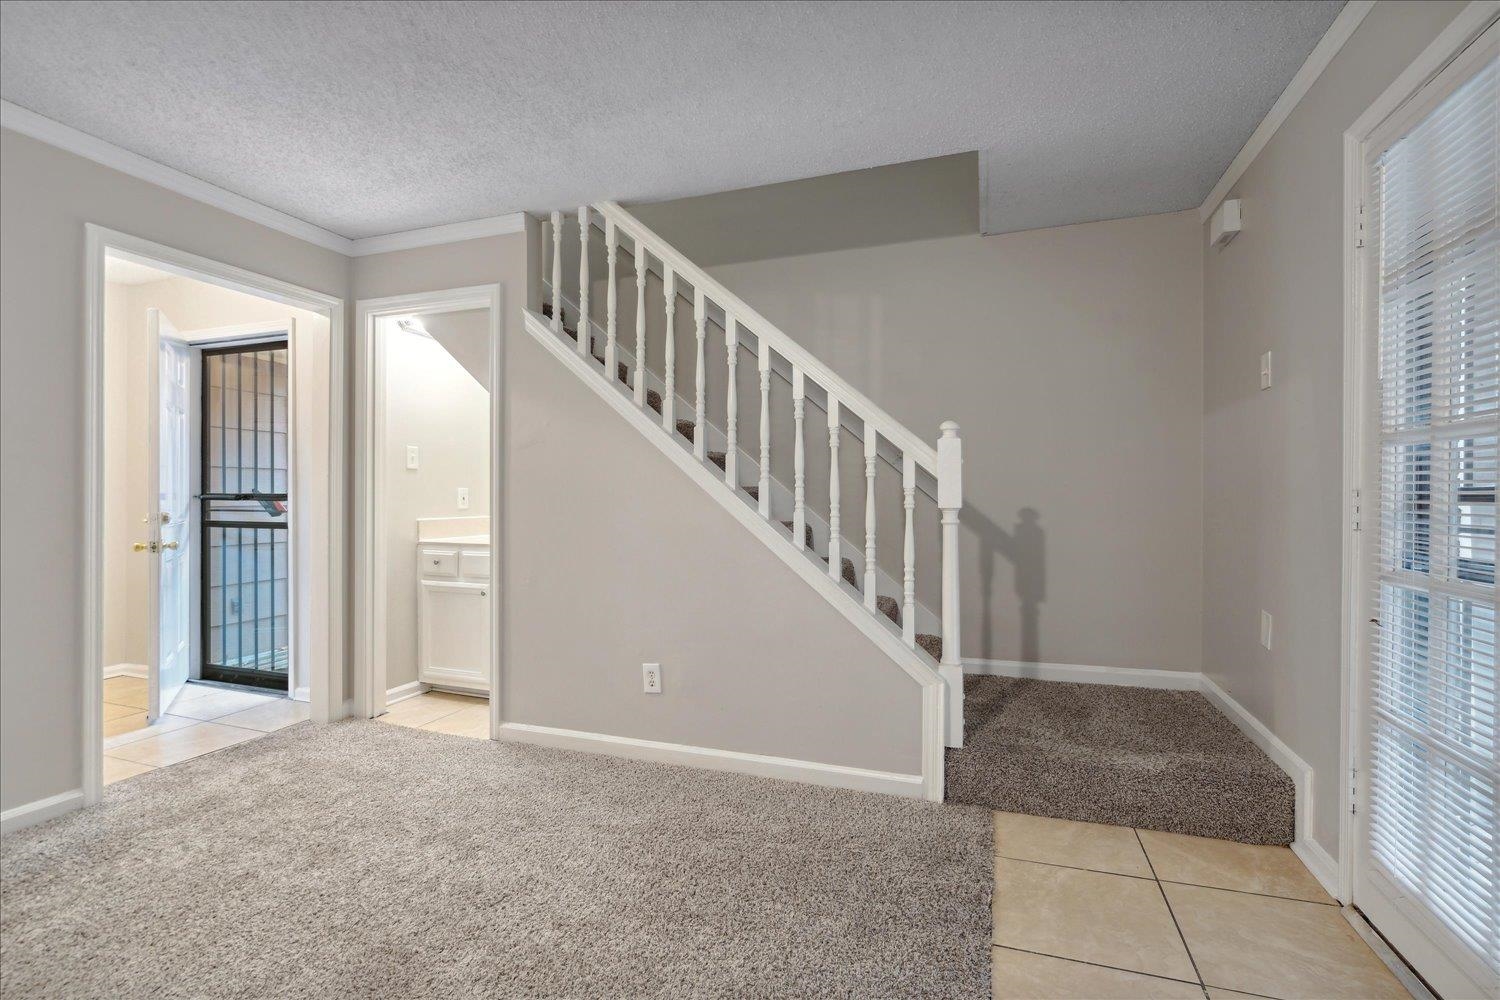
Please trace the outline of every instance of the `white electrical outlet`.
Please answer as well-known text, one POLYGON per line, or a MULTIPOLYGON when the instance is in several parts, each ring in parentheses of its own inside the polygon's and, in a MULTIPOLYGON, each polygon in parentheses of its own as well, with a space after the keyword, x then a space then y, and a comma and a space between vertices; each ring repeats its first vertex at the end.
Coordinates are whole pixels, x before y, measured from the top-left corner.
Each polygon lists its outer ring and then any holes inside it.
POLYGON ((1273 629, 1273 618, 1269 612, 1261 610, 1260 635, 1260 642, 1263 647, 1268 650, 1272 649, 1273 629))
POLYGON ((419 468, 418 453, 418 445, 406 445, 406 469, 411 470, 415 470, 419 468))
POLYGON ((469 509, 470 505, 470 493, 469 488, 461 487, 457 489, 457 508, 461 510, 469 509))
POLYGON ((1261 355, 1260 364, 1260 386, 1261 390, 1266 390, 1271 388, 1272 384, 1272 351, 1266 351, 1261 355))
POLYGON ((648 693, 662 693, 661 664, 653 663, 643 663, 643 692, 648 693))

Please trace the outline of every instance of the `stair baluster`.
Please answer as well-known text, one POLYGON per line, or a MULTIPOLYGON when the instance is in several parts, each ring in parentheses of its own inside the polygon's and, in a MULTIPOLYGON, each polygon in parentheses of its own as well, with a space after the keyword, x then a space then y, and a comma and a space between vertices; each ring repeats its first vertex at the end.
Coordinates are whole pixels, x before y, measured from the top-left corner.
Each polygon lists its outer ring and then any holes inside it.
POLYGON ((634 401, 638 407, 644 408, 646 403, 646 278, 649 266, 647 252, 640 238, 636 238, 634 255, 636 279, 636 340, 634 382, 633 389, 634 401))
POLYGON ((876 553, 876 508, 875 491, 878 455, 877 432, 867 418, 864 423, 866 494, 865 517, 864 604, 872 613, 877 611, 877 591, 878 583, 876 553))
POLYGON ((842 579, 841 530, 839 460, 840 433, 839 402, 830 391, 828 395, 827 414, 827 424, 830 450, 828 570, 830 577, 837 581, 842 579))
POLYGON ((701 462, 706 456, 707 435, 706 404, 706 367, 705 348, 706 326, 706 301, 702 290, 695 287, 694 294, 695 334, 696 346, 694 438, 694 454, 701 462))
POLYGON ((675 272, 669 265, 665 270, 663 282, 665 305, 666 327, 664 373, 664 387, 662 403, 662 426, 670 433, 675 433, 675 325, 676 295, 675 272))
POLYGON ((589 358, 591 335, 590 327, 589 292, 589 233, 591 228, 588 205, 579 207, 578 215, 580 234, 579 293, 578 302, 579 312, 578 327, 577 350, 581 357, 589 358))
POLYGON ((794 453, 794 484, 793 541, 798 549, 806 548, 805 471, 804 417, 805 405, 805 376, 802 370, 794 366, 793 371, 794 453))
POLYGON ((904 526, 902 631, 903 639, 908 646, 915 646, 916 603, 915 598, 916 573, 915 558, 915 518, 916 469, 914 457, 908 454, 903 456, 903 502, 905 522, 904 526))
POLYGON ((553 333, 560 335, 562 331, 562 251, 562 212, 553 210, 550 217, 553 243, 551 292, 552 296, 551 328, 553 333))
POLYGON ((726 415, 726 431, 727 439, 725 465, 725 482, 733 489, 738 489, 737 456, 738 449, 737 426, 737 381, 738 349, 737 321, 731 315, 726 316, 725 331, 728 373, 726 415))
POLYGON ((605 362, 605 373, 608 378, 613 379, 617 377, 617 273, 616 267, 617 247, 617 234, 614 220, 606 220, 605 233, 605 242, 608 276, 605 362))
POLYGON ((759 343, 760 411, 760 441, 758 495, 758 507, 760 515, 768 520, 771 516, 770 493, 770 388, 771 382, 770 349, 767 340, 762 336, 759 343))

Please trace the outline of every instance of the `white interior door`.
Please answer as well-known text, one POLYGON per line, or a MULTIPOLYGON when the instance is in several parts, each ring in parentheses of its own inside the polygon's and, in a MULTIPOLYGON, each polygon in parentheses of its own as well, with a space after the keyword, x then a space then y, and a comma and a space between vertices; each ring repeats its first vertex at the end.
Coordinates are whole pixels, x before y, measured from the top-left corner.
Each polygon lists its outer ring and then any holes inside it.
POLYGON ((1496 519, 1497 436, 1500 430, 1500 130, 1497 126, 1497 34, 1493 28, 1372 138, 1366 147, 1362 305, 1368 354, 1365 493, 1379 512, 1364 527, 1363 607, 1358 704, 1353 902, 1438 993, 1449 999, 1500 995, 1500 823, 1497 819, 1496 519))
POLYGON ((149 714, 152 722, 165 713, 188 680, 192 642, 190 533, 191 364, 190 349, 160 310, 148 309, 147 332, 149 455, 147 514, 150 529, 148 585, 149 687, 149 714))

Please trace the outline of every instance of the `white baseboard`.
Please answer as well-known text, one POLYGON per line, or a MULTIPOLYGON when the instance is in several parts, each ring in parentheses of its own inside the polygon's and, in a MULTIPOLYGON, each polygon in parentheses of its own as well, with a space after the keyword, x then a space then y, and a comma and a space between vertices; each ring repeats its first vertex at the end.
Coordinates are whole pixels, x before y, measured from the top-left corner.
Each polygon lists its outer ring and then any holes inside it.
POLYGON ((107 678, 123 676, 144 679, 149 678, 149 669, 147 665, 131 663, 120 663, 103 667, 103 677, 107 678))
POLYGON ((1202 676, 1199 672, 1057 663, 1046 663, 1006 660, 966 659, 962 662, 965 673, 1063 682, 1114 685, 1176 690, 1199 690, 1202 676))
POLYGON ((6 810, 0 814, 0 834, 7 834, 45 821, 82 807, 84 803, 84 795, 81 789, 76 789, 6 810))
POLYGON ((413 681, 386 690, 386 706, 415 697, 429 690, 429 686, 419 681, 413 681))
POLYGON ((501 723, 499 739, 610 755, 632 759, 687 765, 712 770, 726 771, 913 798, 925 798, 926 791, 923 775, 894 773, 792 759, 517 723, 501 723))
POLYGON ((1329 895, 1347 905, 1348 900, 1341 899, 1339 889, 1340 873, 1338 864, 1333 858, 1320 844, 1313 840, 1303 838, 1299 830, 1298 838, 1290 847, 1307 869, 1318 881, 1329 895))

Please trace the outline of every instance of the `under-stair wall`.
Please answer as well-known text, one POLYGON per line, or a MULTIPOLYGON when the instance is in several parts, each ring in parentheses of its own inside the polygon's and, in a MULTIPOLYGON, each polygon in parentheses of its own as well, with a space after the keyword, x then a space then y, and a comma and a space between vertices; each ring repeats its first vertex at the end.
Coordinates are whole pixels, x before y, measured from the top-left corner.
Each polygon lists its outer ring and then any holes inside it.
POLYGON ((886 653, 722 504, 718 503, 653 440, 536 338, 520 336, 507 344, 507 482, 503 502, 509 565, 503 708, 506 736, 917 796, 940 796, 941 764, 941 683, 923 683, 894 665, 886 653), (643 694, 641 664, 661 663, 663 692, 643 694))

